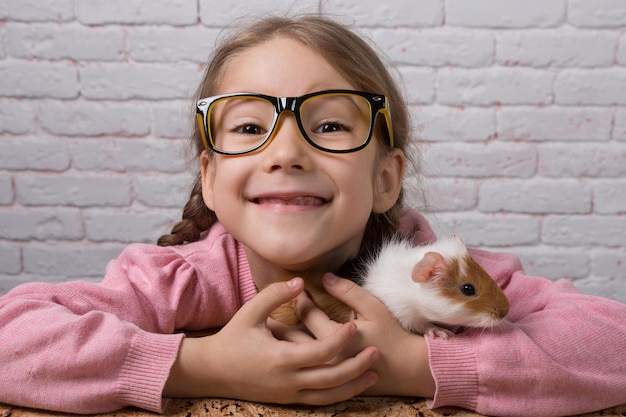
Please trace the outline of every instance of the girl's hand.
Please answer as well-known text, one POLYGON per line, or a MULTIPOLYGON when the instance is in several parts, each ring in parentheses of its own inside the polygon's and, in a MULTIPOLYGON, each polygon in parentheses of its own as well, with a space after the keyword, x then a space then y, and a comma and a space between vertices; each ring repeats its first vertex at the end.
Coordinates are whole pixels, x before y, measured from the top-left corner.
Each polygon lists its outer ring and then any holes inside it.
POLYGON ((366 347, 353 356, 330 365, 330 361, 347 348, 357 329, 354 323, 338 325, 317 340, 293 342, 276 339, 267 323, 269 314, 281 304, 297 296, 304 288, 302 279, 296 278, 290 281, 271 284, 243 306, 225 327, 215 334, 207 337, 184 339, 164 390, 164 397, 223 397, 262 402, 283 403, 328 404, 349 399, 376 383, 378 376, 368 368, 380 357, 378 349, 374 347, 366 347))
MULTIPOLYGON (((372 368, 378 375, 378 383, 365 392, 369 395, 393 395, 433 397, 435 392, 435 383, 429 367, 427 346, 424 337, 405 331, 382 302, 352 281, 342 279, 332 274, 326 274, 323 280, 324 286, 329 293, 352 308, 358 317, 354 321, 358 327, 358 334, 344 353, 349 356, 363 349, 364 346, 378 346, 382 357, 372 368)), ((319 339, 324 339, 341 329, 342 325, 331 320, 305 296, 300 296, 297 303, 299 316, 308 329, 319 339)))

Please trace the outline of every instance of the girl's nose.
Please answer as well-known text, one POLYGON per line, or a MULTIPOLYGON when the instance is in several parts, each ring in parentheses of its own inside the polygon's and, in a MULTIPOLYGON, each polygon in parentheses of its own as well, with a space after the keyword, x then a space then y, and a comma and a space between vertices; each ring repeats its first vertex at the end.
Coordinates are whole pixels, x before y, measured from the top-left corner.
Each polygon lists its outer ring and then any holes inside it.
POLYGON ((310 153, 313 149, 302 136, 294 116, 289 113, 283 113, 278 120, 273 136, 267 146, 261 153, 263 155, 265 168, 273 171, 278 170, 304 170, 308 168, 309 164, 309 157, 310 153))

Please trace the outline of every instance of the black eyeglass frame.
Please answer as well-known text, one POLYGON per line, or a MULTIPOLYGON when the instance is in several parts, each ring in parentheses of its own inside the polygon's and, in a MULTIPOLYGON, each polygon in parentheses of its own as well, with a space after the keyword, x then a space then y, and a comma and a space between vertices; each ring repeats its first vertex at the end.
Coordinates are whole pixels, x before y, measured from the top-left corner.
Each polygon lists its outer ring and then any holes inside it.
POLYGON ((206 148, 223 155, 243 155, 255 152, 267 145, 273 136, 280 116, 285 110, 293 113, 300 131, 305 140, 313 147, 322 151, 337 154, 356 152, 366 147, 371 140, 379 112, 383 115, 387 126, 390 147, 394 147, 393 133, 389 108, 389 101, 385 95, 354 90, 334 89, 314 92, 297 97, 277 97, 261 94, 244 92, 223 94, 209 97, 198 100, 196 116, 203 142, 206 148), (309 138, 301 120, 300 111, 302 104, 312 97, 324 95, 341 95, 350 94, 360 96, 368 101, 371 112, 370 125, 367 138, 362 144, 356 147, 344 150, 328 149, 317 144, 309 138), (215 147, 208 123, 209 110, 214 103, 221 99, 231 97, 246 97, 263 99, 274 105, 275 112, 271 129, 267 134, 264 140, 252 148, 242 151, 225 151, 215 147))

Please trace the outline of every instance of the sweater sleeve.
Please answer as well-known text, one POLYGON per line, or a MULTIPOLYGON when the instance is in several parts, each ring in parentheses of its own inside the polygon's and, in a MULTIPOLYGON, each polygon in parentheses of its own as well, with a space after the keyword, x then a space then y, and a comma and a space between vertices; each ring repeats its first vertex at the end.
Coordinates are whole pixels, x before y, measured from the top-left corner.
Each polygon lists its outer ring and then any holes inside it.
POLYGON ((77 281, 58 284, 34 283, 21 286, 0 299, 0 402, 51 410, 78 413, 102 413, 132 405, 161 413, 165 405, 162 391, 184 336, 174 332, 179 329, 204 329, 224 324, 244 301, 238 279, 239 272, 237 247, 234 242, 218 238, 182 246, 165 248, 149 245, 131 245, 116 259, 109 263, 104 280, 98 284, 77 281))
POLYGON ((626 305, 606 299, 581 294, 566 280, 553 281, 525 275, 518 260, 512 256, 472 250, 472 255, 494 278, 509 297, 511 308, 504 325, 488 330, 470 329, 447 340, 440 338, 427 338, 430 364, 437 386, 435 397, 428 404, 432 407, 451 405, 463 407, 488 415, 524 416, 558 416, 584 413, 626 403, 626 305))

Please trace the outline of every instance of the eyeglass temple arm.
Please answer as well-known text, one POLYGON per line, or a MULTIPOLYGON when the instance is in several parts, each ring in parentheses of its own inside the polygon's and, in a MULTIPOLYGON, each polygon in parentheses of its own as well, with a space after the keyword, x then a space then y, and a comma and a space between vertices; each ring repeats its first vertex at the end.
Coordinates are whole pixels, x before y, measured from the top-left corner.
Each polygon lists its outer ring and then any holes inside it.
POLYGON ((196 114, 196 117, 198 126, 202 140, 206 150, 210 149, 207 136, 208 127, 205 122, 206 120, 203 113, 199 109, 196 114))

